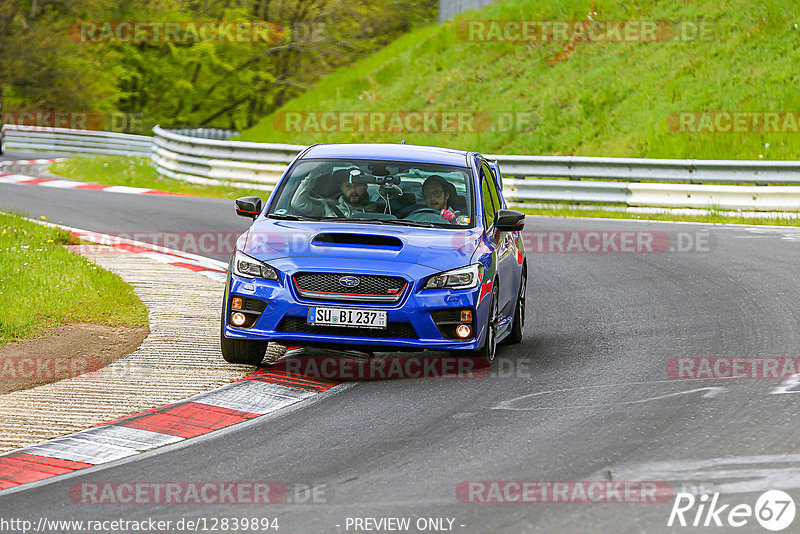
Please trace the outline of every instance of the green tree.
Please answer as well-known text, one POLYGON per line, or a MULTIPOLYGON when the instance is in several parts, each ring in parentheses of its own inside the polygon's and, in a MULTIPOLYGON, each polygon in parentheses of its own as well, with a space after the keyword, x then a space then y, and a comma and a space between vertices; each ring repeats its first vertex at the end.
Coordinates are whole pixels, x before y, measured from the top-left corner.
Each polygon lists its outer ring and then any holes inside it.
POLYGON ((377 3, 364 0, 143 0, 5 0, 0 6, 0 83, 6 109, 25 109, 120 112, 144 115, 147 124, 159 123, 166 126, 213 126, 237 129, 246 129, 331 71, 379 48, 416 25, 433 19, 436 0, 389 0, 377 3), (86 43, 70 32, 80 21, 144 21, 148 22, 247 21, 269 21, 284 29, 275 42, 114 42, 107 40, 86 43))

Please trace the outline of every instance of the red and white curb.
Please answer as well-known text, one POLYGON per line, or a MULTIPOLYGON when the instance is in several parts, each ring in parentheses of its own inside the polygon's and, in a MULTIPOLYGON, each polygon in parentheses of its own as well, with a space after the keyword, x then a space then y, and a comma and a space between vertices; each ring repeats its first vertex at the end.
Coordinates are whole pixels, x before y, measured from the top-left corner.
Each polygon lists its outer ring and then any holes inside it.
POLYGON ((52 158, 50 159, 40 159, 18 160, 4 160, 0 161, 0 166, 17 165, 25 165, 46 164, 64 161, 65 158, 52 158))
POLYGON ((48 178, 40 178, 18 174, 6 174, 0 173, 0 183, 4 183, 28 185, 33 185, 52 188, 101 191, 110 193, 133 194, 163 195, 170 196, 187 196, 179 193, 174 193, 151 189, 123 186, 116 186, 62 179, 48 178))
POLYGON ((275 412, 337 386, 340 382, 297 375, 278 370, 262 369, 238 381, 176 403, 110 422, 103 425, 0 455, 0 491, 14 489, 26 484, 133 456, 160 447, 180 442, 275 412))
MULTIPOLYGON (((197 255, 161 246, 143 242, 52 223, 42 223, 58 227, 68 231, 75 236, 83 240, 97 245, 96 252, 100 253, 105 246, 113 249, 130 253, 142 254, 159 262, 191 270, 212 279, 224 282, 227 278, 227 263, 197 255)), ((85 249, 81 250, 82 245, 73 245, 85 255, 90 256, 85 249)))
POLYGON ((93 253, 98 254, 113 250, 144 255, 159 262, 186 269, 196 272, 214 280, 223 282, 227 281, 227 263, 202 256, 170 248, 130 239, 77 228, 38 219, 25 218, 29 221, 46 226, 62 229, 69 232, 76 237, 95 245, 68 245, 67 248, 90 258, 93 253))
MULTIPOLYGON (((174 444, 240 423, 265 416, 341 385, 342 381, 307 376, 276 368, 262 368, 240 380, 180 401, 102 424, 92 428, 18 449, 0 455, 0 492, 10 491, 28 484, 126 458, 167 445, 174 444)), ((218 280, 225 280, 225 263, 158 246, 36 220, 41 224, 61 227, 86 240, 96 243, 107 243, 119 250, 144 254, 169 264, 183 267, 218 280)), ((304 350, 295 346, 283 354, 290 357, 304 350)))

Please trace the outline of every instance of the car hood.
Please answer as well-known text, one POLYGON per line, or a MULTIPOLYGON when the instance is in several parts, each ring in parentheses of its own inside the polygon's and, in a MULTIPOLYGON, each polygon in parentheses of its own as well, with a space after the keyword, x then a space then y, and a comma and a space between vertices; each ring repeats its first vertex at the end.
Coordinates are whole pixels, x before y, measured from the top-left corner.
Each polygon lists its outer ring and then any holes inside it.
POLYGON ((457 229, 406 227, 375 223, 348 223, 297 221, 279 221, 259 218, 237 242, 237 249, 252 257, 267 262, 289 257, 338 259, 344 262, 357 262, 361 260, 375 260, 392 261, 422 265, 438 272, 467 265, 482 240, 482 229, 457 229))

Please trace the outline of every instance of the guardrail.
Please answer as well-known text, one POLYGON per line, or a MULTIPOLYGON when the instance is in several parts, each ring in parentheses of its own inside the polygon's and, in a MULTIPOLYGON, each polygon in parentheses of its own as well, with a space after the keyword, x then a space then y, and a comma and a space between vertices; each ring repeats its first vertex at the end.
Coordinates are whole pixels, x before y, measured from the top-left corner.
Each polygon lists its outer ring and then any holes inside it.
MULTIPOLYGON (((504 178, 504 196, 515 206, 541 202, 582 203, 644 207, 662 207, 772 211, 800 211, 800 161, 695 160, 503 155, 488 155, 490 159, 498 160, 504 178)), ((4 126, 7 147, 72 152, 149 155, 159 173, 165 176, 198 184, 225 185, 254 190, 271 190, 292 160, 306 146, 232 141, 184 135, 155 126, 153 137, 114 133, 18 126, 4 126)), ((199 134, 202 130, 193 128, 185 133, 199 134)))
MULTIPOLYGON (((590 203, 607 205, 790 211, 800 210, 800 161, 721 161, 541 156, 488 155, 490 159, 497 160, 504 176, 503 186, 505 198, 515 206, 543 202, 590 203), (719 184, 728 184, 757 184, 752 186, 719 184), (798 184, 794 188, 782 184, 798 184)), ((155 127, 153 160, 159 172, 167 176, 197 183, 226 184, 247 189, 270 190, 290 162, 305 146, 200 139, 184 136, 155 127)))
POLYGON ((192 137, 222 140, 226 140, 234 135, 238 135, 239 132, 233 130, 213 128, 170 128, 166 130, 181 135, 192 137))
POLYGON ((608 158, 598 157, 490 155, 486 157, 499 161, 504 176, 558 177, 576 179, 609 179, 619 181, 640 181, 677 182, 698 184, 707 183, 754 183, 760 185, 795 184, 800 186, 800 161, 701 160, 673 159, 608 158))
POLYGON ((223 184, 246 189, 271 190, 288 165, 305 146, 216 140, 182 135, 156 126, 154 130, 152 153, 151 157, 159 173, 168 177, 200 184, 218 185, 223 184))
POLYGON ((518 206, 523 202, 582 202, 640 207, 669 207, 709 209, 772 211, 800 211, 800 161, 694 160, 580 157, 488 155, 489 158, 497 160, 504 176, 538 178, 521 180, 512 178, 504 181, 504 196, 518 206))
POLYGON ((78 130, 61 128, 12 125, 3 125, 3 147, 16 149, 39 150, 62 153, 81 153, 148 156, 151 151, 152 137, 104 131, 78 130))

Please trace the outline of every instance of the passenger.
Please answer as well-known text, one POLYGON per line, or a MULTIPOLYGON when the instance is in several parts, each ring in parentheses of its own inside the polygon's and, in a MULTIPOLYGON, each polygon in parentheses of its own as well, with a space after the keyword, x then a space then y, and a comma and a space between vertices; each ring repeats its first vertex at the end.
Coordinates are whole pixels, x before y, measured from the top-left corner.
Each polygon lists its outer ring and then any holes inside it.
POLYGON ((349 169, 338 169, 326 179, 339 184, 340 195, 336 199, 326 198, 312 198, 311 194, 320 182, 329 173, 323 168, 318 168, 311 171, 301 183, 293 196, 291 204, 293 209, 304 215, 316 217, 350 217, 355 213, 377 213, 383 211, 382 207, 377 203, 370 200, 366 184, 354 184, 349 181, 349 169))
POLYGON ((424 181, 422 189, 427 208, 437 210, 442 217, 449 222, 454 223, 456 219, 462 213, 450 207, 451 191, 455 194, 453 185, 442 177, 438 175, 431 175, 424 181))

